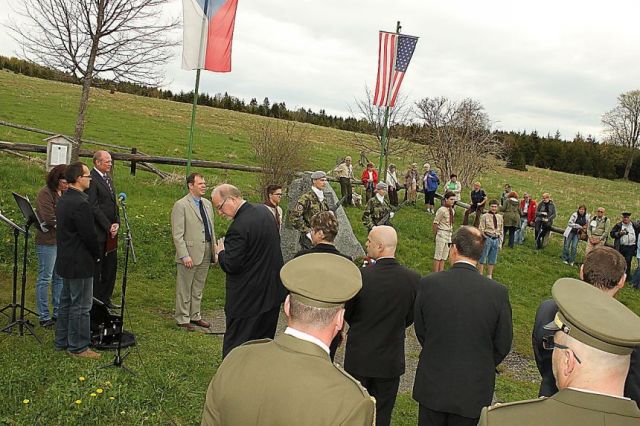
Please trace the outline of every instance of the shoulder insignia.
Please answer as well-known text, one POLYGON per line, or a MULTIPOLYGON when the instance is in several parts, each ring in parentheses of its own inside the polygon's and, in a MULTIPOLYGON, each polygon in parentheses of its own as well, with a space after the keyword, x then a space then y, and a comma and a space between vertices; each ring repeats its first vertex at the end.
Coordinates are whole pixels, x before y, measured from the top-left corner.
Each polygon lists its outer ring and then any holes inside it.
POLYGON ((548 398, 543 396, 536 399, 525 400, 506 403, 497 403, 487 408, 490 411, 497 409, 516 406, 520 405, 524 405, 543 401, 547 399, 548 398))
POLYGON ((299 203, 297 204, 295 209, 298 211, 303 211, 304 208, 302 204, 299 203))
POLYGON ((264 338, 266 339, 260 339, 248 341, 242 344, 241 346, 246 346, 250 345, 259 344, 268 343, 272 341, 272 339, 264 338))
POLYGON ((361 392, 363 396, 370 398, 374 401, 376 400, 368 394, 367 389, 362 386, 360 382, 343 369, 341 365, 337 363, 333 363, 334 367, 341 373, 356 385, 361 392))

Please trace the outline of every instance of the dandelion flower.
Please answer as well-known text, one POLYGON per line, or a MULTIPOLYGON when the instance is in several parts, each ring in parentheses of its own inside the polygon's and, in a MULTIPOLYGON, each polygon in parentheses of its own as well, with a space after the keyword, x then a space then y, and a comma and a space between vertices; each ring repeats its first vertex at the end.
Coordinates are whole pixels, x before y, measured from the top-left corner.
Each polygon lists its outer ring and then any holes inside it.
POLYGON ((98 395, 95 393, 91 393, 90 395, 91 397, 95 397, 98 395))
POLYGON ((115 400, 115 397, 111 396, 110 395, 109 400, 115 400))
POLYGON ((83 402, 81 401, 83 400, 79 399, 75 401, 75 404, 79 405, 83 402))
POLYGON ((79 382, 80 380, 81 382, 86 380, 84 376, 80 376, 79 378, 79 382))
POLYGON ((21 402, 23 402, 23 404, 29 404, 30 402, 30 400, 29 399, 25 399, 21 402))
POLYGON ((101 394, 103 393, 103 389, 102 388, 98 388, 96 391, 97 394, 101 394))

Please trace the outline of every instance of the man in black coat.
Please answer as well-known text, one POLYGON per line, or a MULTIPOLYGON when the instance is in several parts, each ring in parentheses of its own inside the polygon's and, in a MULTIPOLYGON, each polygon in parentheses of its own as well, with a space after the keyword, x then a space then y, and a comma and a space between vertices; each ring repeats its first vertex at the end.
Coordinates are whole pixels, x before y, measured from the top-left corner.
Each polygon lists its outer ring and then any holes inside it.
POLYGON ((54 343, 57 350, 68 350, 71 355, 84 358, 97 359, 101 355, 89 349, 91 336, 90 331, 90 312, 92 305, 92 299, 94 264, 99 256, 93 213, 88 201, 88 196, 83 192, 89 187, 91 179, 87 166, 81 163, 75 163, 68 166, 64 175, 70 187, 62 196, 56 205, 56 215, 57 221, 56 234, 57 246, 56 271, 63 279, 63 285, 54 343))
MULTIPOLYGON (((601 290, 606 294, 612 297, 625 285, 625 269, 626 265, 624 257, 615 250, 609 247, 603 246, 593 250, 586 256, 584 264, 580 267, 580 279, 601 290)), ((554 335, 554 331, 545 330, 544 326, 553 321, 559 308, 553 298, 542 302, 537 311, 532 336, 532 342, 536 363, 542 379, 538 395, 549 397, 557 393, 558 389, 552 368, 552 351, 544 349, 543 344, 545 337, 554 335)), ((634 400, 640 409, 640 349, 636 348, 631 355, 631 365, 625 383, 624 396, 634 400)))
POLYGON ((111 309, 120 307, 112 303, 111 298, 115 284, 117 268, 117 246, 115 238, 118 232, 120 220, 118 206, 116 201, 115 188, 110 174, 112 166, 112 160, 109 152, 100 150, 95 153, 93 159, 94 167, 91 171, 91 184, 87 192, 89 196, 89 202, 93 210, 100 254, 100 262, 95 264, 94 285, 94 296, 111 309))
POLYGON ((626 276, 627 280, 631 279, 631 265, 633 257, 636 255, 637 251, 638 240, 640 239, 640 222, 634 222, 630 220, 631 213, 627 212, 622 212, 622 220, 615 225, 610 231, 610 235, 614 240, 614 248, 619 251, 625 259, 626 263, 626 276))
POLYGON ((335 246, 334 241, 338 233, 339 229, 338 221, 334 213, 330 211, 324 211, 314 215, 310 221, 311 233, 311 242, 313 247, 301 250, 293 257, 298 257, 302 255, 313 253, 327 253, 339 255, 352 260, 350 257, 340 252, 335 246))
POLYGON ((491 404, 495 381, 495 369, 510 351, 513 337, 511 308, 506 287, 477 273, 476 266, 483 250, 483 236, 477 228, 463 225, 453 236, 449 257, 451 269, 426 276, 421 279, 415 305, 415 332, 422 346, 412 396, 419 404, 419 425, 476 425, 483 407, 491 404))
POLYGON ((283 264, 280 246, 280 236, 272 213, 263 206, 250 204, 244 200, 238 188, 224 183, 213 190, 212 201, 214 209, 221 215, 233 220, 227 231, 226 236, 218 240, 214 248, 220 266, 226 274, 226 298, 225 302, 226 328, 223 343, 223 358, 234 348, 250 340, 274 337, 281 305, 287 293, 278 275, 283 264))
POLYGON ((370 231, 367 241, 367 255, 376 260, 374 265, 361 269, 362 281, 362 289, 346 304, 345 319, 349 325, 348 337, 345 354, 345 370, 358 380, 376 400, 376 425, 389 425, 400 381, 400 377, 405 371, 405 329, 413 323, 414 302, 420 277, 418 273, 398 263, 395 257, 397 242, 397 234, 392 226, 376 226, 370 231))

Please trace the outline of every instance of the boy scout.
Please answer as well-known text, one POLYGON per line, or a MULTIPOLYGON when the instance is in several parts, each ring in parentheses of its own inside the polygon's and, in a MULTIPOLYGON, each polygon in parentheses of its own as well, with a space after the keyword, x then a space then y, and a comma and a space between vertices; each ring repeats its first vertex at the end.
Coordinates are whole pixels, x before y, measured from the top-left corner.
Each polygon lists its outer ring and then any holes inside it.
POLYGON ((209 386, 203 412, 202 425, 372 425, 374 421, 375 402, 358 382, 329 360, 329 345, 344 323, 344 303, 352 298, 362 287, 361 274, 356 266, 346 258, 326 253, 312 253, 293 259, 282 268, 280 274, 283 283, 290 293, 285 301, 284 309, 288 322, 287 330, 272 341, 267 339, 249 342, 235 349, 226 357, 209 386))
POLYGON ((483 408, 479 425, 578 425, 582 426, 603 425, 640 425, 640 410, 633 401, 623 397, 624 382, 629 368, 630 355, 635 346, 640 345, 640 318, 625 306, 595 287, 573 278, 561 278, 553 285, 552 294, 560 310, 554 320, 545 327, 555 332, 546 342, 546 349, 553 350, 553 370, 559 392, 551 397, 483 408))
POLYGON ((300 236, 299 240, 301 249, 307 249, 312 248, 310 220, 316 214, 323 211, 328 211, 329 207, 323 191, 327 181, 325 172, 321 171, 317 171, 311 174, 312 184, 310 191, 300 196, 294 208, 290 214, 290 219, 292 226, 300 232, 300 236))
POLYGON ((391 211, 391 207, 385 198, 388 186, 385 182, 381 182, 376 185, 376 195, 368 201, 362 216, 362 221, 369 232, 374 226, 389 225, 389 219, 393 218, 394 212, 391 211))

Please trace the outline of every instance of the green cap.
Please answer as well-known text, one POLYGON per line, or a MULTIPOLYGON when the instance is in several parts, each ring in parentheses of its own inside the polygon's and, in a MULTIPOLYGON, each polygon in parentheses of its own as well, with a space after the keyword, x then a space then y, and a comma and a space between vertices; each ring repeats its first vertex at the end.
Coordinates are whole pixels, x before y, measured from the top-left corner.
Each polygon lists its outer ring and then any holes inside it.
POLYGON ((311 174, 311 178, 312 180, 321 179, 326 177, 326 173, 323 171, 316 171, 311 174))
POLYGON ((358 293, 362 286, 362 279, 359 269, 349 260, 339 255, 326 253, 310 253, 298 257, 285 264, 280 271, 280 276, 284 285, 290 292, 292 298, 306 305, 321 308, 328 308, 338 306, 349 300, 358 293))
POLYGON ((625 355, 631 354, 635 347, 640 345, 640 318, 624 305, 602 291, 587 283, 573 278, 561 278, 554 283, 552 290, 552 295, 558 306, 559 310, 554 320, 543 328, 548 330, 564 332, 579 341, 589 346, 612 354, 625 355))

